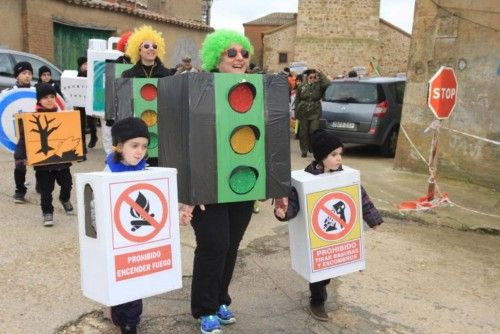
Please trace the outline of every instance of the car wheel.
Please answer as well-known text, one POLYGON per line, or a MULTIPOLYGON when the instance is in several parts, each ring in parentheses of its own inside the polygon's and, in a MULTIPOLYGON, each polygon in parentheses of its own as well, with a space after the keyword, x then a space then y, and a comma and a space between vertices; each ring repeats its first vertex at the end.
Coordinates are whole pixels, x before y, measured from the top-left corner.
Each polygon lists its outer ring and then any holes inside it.
POLYGON ((386 157, 394 157, 395 155, 398 136, 398 127, 391 130, 391 131, 386 138, 386 139, 380 148, 381 154, 386 157))

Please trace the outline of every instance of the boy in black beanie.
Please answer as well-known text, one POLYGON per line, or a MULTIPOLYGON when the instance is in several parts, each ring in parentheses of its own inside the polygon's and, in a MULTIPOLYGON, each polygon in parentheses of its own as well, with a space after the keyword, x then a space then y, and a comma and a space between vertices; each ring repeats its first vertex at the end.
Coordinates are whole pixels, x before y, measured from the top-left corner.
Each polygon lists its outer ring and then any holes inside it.
MULTIPOLYGON (((54 208, 52 204, 52 194, 56 180, 60 187, 59 199, 65 211, 68 215, 73 213, 73 207, 70 201, 70 197, 72 186, 72 177, 70 171, 71 163, 58 163, 56 164, 42 165, 34 167, 37 184, 41 197, 41 205, 43 216, 43 224, 48 227, 53 225, 53 214, 54 208)), ((37 101, 36 112, 57 112, 56 98, 56 91, 54 87, 47 83, 41 83, 36 88, 37 101)))
POLYGON ((48 66, 44 65, 39 68, 38 73, 38 79, 39 77, 37 84, 35 84, 35 87, 42 83, 47 83, 52 85, 55 89, 58 95, 59 95, 64 98, 59 86, 52 79, 52 75, 51 70, 48 66))
MULTIPOLYGON (((14 177, 16 188, 13 198, 14 198, 14 203, 24 203, 27 190, 25 185, 26 177, 26 159, 24 141, 19 140, 15 147, 14 156, 15 164, 14 177)), ((28 62, 23 61, 17 63, 14 67, 14 75, 16 78, 16 83, 13 87, 5 89, 4 91, 21 88, 30 88, 33 74, 33 70, 32 65, 28 62)))
MULTIPOLYGON (((334 135, 323 129, 319 129, 314 132, 311 137, 311 149, 315 160, 305 168, 305 171, 315 175, 340 171, 342 170, 342 161, 343 143, 334 135)), ((327 291, 326 286, 330 283, 330 279, 308 284, 311 291, 309 309, 312 317, 321 321, 329 321, 329 316, 325 309, 325 304, 327 297, 327 291)), ((294 218, 300 210, 298 196, 296 189, 292 187, 288 200, 276 201, 274 212, 277 219, 281 221, 287 221, 294 218)), ((363 187, 361 186, 363 218, 371 228, 375 229, 384 221, 363 187)))

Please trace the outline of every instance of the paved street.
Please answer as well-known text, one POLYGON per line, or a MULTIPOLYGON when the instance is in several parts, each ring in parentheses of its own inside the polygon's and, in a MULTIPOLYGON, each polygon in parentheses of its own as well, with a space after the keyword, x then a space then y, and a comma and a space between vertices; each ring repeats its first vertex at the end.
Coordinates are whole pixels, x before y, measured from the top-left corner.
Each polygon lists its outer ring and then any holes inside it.
MULTIPOLYGON (((460 230, 451 223, 446 226, 435 225, 436 214, 421 215, 417 222, 398 215, 394 209, 397 197, 409 196, 398 200, 413 199, 412 189, 406 190, 408 195, 395 195, 396 184, 380 189, 379 180, 362 178, 375 203, 383 209, 386 223, 377 231, 366 230, 366 253, 367 267, 364 272, 350 274, 335 280, 328 288, 329 296, 327 306, 332 321, 320 324, 306 313, 308 293, 307 283, 291 270, 287 225, 274 219, 269 201, 261 204, 261 213, 255 215, 244 239, 231 290, 234 301, 232 307, 237 317, 237 323, 225 329, 225 333, 494 333, 500 332, 500 315, 498 309, 500 290, 500 236, 496 233, 483 233, 460 230)), ((27 174, 31 185, 27 195, 29 203, 18 205, 12 204, 13 180, 13 162, 10 154, 0 150, 0 207, 2 227, 0 255, 0 301, 3 309, 0 315, 0 333, 120 333, 102 316, 106 308, 83 297, 80 290, 78 244, 76 216, 65 216, 61 207, 56 203, 55 226, 49 229, 42 226, 39 200, 34 191, 34 174, 31 169, 27 174)), ((184 286, 181 290, 146 299, 140 333, 198 333, 198 326, 189 314, 189 301, 194 239, 191 227, 181 227, 184 286)), ((382 159, 369 148, 353 148, 344 156, 345 164, 364 170, 378 171, 381 177, 393 173, 390 159, 382 159)), ((103 169, 103 151, 91 150, 88 162, 73 164, 72 173, 103 169)), ((304 167, 307 160, 299 157, 296 140, 292 142, 293 169, 304 167)), ((478 189, 475 196, 485 196, 482 205, 490 205, 488 200, 498 203, 498 194, 488 194, 488 189, 478 189)), ((486 226, 498 226, 497 219, 478 217, 477 221, 486 226)), ((415 181, 425 189, 425 175, 406 175, 415 181)), ((458 190, 466 186, 455 182, 451 185, 458 190)), ((458 212, 460 217, 469 217, 466 213, 458 212)))

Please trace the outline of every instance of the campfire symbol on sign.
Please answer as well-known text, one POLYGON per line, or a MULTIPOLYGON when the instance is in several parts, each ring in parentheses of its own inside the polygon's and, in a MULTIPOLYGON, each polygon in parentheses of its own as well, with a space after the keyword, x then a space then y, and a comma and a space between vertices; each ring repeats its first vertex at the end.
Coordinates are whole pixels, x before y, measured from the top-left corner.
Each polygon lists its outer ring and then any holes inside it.
MULTIPOLYGON (((135 219, 131 220, 130 224, 132 225, 131 231, 134 231, 133 232, 137 230, 142 226, 151 226, 151 224, 146 220, 132 207, 130 209, 130 213, 132 217, 137 219, 135 219)), ((144 209, 151 217, 155 217, 154 213, 149 213, 150 207, 149 202, 145 196, 140 192, 139 192, 136 200, 135 201, 138 205, 144 209)))
MULTIPOLYGON (((327 232, 335 231, 339 229, 342 230, 343 228, 342 224, 338 224, 329 216, 328 216, 324 219, 323 224, 323 230, 327 232)), ((345 212, 346 204, 342 201, 338 201, 337 203, 333 204, 332 209, 332 211, 336 213, 342 221, 346 222, 345 212)))

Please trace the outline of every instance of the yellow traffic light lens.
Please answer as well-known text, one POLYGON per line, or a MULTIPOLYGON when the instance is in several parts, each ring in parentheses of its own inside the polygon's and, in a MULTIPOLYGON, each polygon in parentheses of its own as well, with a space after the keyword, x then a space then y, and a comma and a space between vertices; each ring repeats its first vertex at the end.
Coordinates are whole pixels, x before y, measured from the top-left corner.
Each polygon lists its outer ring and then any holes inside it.
POLYGON ((245 82, 246 83, 241 83, 234 86, 231 89, 228 96, 228 100, 229 104, 233 110, 240 113, 244 113, 248 111, 252 106, 256 93, 256 89, 252 84, 245 82))
POLYGON ((145 84, 145 85, 141 87, 140 92, 141 97, 146 100, 149 101, 156 99, 157 95, 157 88, 152 84, 145 84))
POLYGON ((155 111, 151 110, 148 109, 143 112, 140 117, 146 124, 149 127, 156 125, 157 121, 157 114, 155 111))
POLYGON ((255 126, 251 126, 245 125, 246 126, 241 126, 235 129, 231 135, 230 141, 231 147, 235 153, 240 154, 246 154, 250 152, 255 146, 256 142, 260 136, 260 132, 255 126))
POLYGON ((229 179, 229 186, 235 193, 240 194, 245 194, 251 191, 254 187, 258 178, 258 174, 257 170, 251 167, 247 166, 239 166, 233 170, 229 179))

